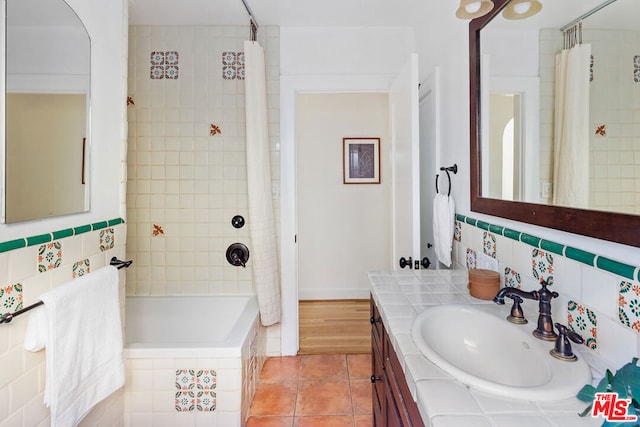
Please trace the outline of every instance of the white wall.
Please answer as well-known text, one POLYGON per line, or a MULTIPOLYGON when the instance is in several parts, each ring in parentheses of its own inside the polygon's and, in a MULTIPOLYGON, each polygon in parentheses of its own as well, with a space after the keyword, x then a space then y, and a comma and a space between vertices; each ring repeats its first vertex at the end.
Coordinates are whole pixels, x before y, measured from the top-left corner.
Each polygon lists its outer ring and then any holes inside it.
POLYGON ((297 98, 297 135, 298 207, 299 299, 333 299, 368 298, 370 289, 367 271, 390 267, 391 253, 390 236, 391 232, 389 139, 389 101, 387 93, 336 93, 332 94, 300 94, 297 98), (343 185, 342 151, 343 137, 377 137, 381 139, 381 184, 343 185))

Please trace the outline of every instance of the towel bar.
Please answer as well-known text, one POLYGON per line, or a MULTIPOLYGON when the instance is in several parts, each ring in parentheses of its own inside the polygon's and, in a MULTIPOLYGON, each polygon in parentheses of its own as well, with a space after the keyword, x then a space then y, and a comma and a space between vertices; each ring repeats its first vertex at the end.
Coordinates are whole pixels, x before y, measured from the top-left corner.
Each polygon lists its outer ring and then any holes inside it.
MULTIPOLYGON (((18 316, 32 309, 44 304, 41 300, 35 303, 22 309, 16 311, 12 313, 7 313, 1 316, 0 317, 0 324, 4 323, 8 323, 12 321, 14 317, 18 316)), ((132 260, 127 261, 123 261, 116 258, 117 257, 112 257, 110 261, 110 265, 114 266, 118 269, 126 268, 130 266, 133 262, 132 260)))

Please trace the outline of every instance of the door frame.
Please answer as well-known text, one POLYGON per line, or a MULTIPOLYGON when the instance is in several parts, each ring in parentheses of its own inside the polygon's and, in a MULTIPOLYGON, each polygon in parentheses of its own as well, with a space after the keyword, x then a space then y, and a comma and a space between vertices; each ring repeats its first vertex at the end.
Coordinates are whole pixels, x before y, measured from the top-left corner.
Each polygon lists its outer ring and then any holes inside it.
POLYGON ((296 94, 301 93, 379 92, 388 93, 395 75, 315 75, 293 76, 280 76, 280 189, 281 193, 280 204, 281 217, 280 240, 281 252, 280 259, 281 281, 282 315, 280 334, 282 356, 296 355, 299 347, 298 314, 298 282, 297 271, 298 259, 296 239, 297 231, 297 184, 296 161, 296 94))

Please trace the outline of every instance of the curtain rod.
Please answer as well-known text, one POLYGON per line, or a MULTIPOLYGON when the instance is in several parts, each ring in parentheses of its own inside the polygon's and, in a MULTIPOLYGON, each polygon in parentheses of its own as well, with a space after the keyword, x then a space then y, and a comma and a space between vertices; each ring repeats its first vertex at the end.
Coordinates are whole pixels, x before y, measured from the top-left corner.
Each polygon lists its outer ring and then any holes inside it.
POLYGON ((577 23, 590 16, 612 3, 613 3, 618 0, 608 0, 603 3, 580 16, 564 26, 560 28, 560 31, 564 32, 564 31, 573 26, 577 23))
POLYGON ((258 25, 258 24, 246 0, 241 0, 251 20, 256 27, 257 29, 258 25))

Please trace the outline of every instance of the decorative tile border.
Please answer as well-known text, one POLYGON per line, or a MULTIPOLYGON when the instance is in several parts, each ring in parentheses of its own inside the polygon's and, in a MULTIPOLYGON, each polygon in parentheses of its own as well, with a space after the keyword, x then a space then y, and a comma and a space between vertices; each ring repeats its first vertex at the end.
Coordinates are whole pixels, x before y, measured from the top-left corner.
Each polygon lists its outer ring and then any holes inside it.
POLYGON ((553 285, 553 256, 550 254, 538 249, 532 249, 532 271, 533 277, 540 281, 544 280, 548 285, 553 285))
POLYGON ((62 244, 58 241, 46 244, 39 247, 37 260, 38 266, 37 268, 39 272, 45 272, 57 268, 61 265, 62 261, 62 244))
POLYGON ((3 287, 0 287, 0 315, 3 315, 7 313, 12 313, 19 310, 23 308, 23 289, 22 284, 18 283, 17 283, 3 287))
POLYGON ((153 51, 150 55, 150 79, 178 79, 179 75, 179 68, 178 64, 179 60, 179 55, 177 51, 169 51, 165 52, 157 51, 153 51))
MULTIPOLYGON (((579 249, 564 245, 555 242, 544 240, 538 237, 507 228, 503 228, 501 234, 498 230, 498 226, 489 225, 489 229, 493 232, 516 241, 526 243, 536 248, 545 250, 556 254, 561 255, 573 260, 628 279, 640 281, 640 268, 614 260, 579 249)), ((456 214, 456 220, 474 226, 485 229, 485 223, 460 214, 456 214)))
POLYGON ((595 312, 581 304, 574 301, 568 301, 568 316, 567 320, 569 328, 582 336, 585 341, 585 345, 592 350, 598 350, 597 333, 597 320, 595 312))
POLYGON ((90 261, 88 258, 81 261, 79 261, 73 264, 72 272, 72 276, 74 279, 82 276, 86 274, 90 273, 90 261))
POLYGON ((115 248, 115 232, 113 228, 107 228, 100 231, 99 238, 99 247, 100 251, 106 251, 115 248))
POLYGON ((521 275, 511 268, 506 266, 504 277, 504 285, 507 287, 512 287, 516 288, 521 289, 521 275))
POLYGON ((192 370, 184 369, 182 370, 176 370, 176 376, 175 385, 176 389, 175 398, 175 408, 177 412, 192 411, 214 411, 216 408, 216 396, 215 389, 217 385, 217 373, 213 370, 192 370))
POLYGON ((43 236, 48 236, 46 241, 47 243, 52 241, 71 236, 78 235, 92 231, 97 231, 109 227, 125 223, 125 221, 121 218, 115 218, 115 219, 95 223, 57 231, 47 234, 28 237, 12 240, 4 242, 0 242, 0 253, 7 252, 18 249, 45 243, 45 242, 41 240, 46 238, 43 236))
POLYGON ((490 232, 485 231, 483 234, 483 252, 484 254, 493 258, 496 258, 497 254, 496 238, 494 234, 490 232))
POLYGON ((640 333, 640 285, 637 283, 632 283, 627 281, 623 281, 620 283, 619 296, 619 319, 622 324, 640 333))

